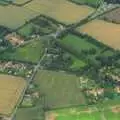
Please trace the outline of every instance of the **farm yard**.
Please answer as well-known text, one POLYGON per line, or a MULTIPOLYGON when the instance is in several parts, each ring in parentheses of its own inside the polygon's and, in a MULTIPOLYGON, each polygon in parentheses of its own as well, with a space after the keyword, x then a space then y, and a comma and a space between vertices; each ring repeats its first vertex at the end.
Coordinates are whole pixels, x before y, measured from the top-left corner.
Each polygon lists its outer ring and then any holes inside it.
POLYGON ((90 7, 83 5, 80 6, 73 3, 69 2, 65 0, 59 0, 61 1, 56 0, 48 1, 50 0, 44 1, 42 0, 38 1, 40 0, 35 0, 26 5, 24 7, 28 9, 37 13, 46 15, 47 16, 51 17, 56 20, 63 23, 68 24, 73 23, 77 21, 79 21, 85 17, 87 16, 94 11, 94 9, 90 7))
POLYGON ((0 78, 0 112, 2 115, 6 115, 9 116, 13 111, 17 104, 19 100, 22 95, 22 93, 25 87, 26 87, 26 83, 23 78, 15 77, 8 75, 2 75, 1 73, 0 78))
POLYGON ((97 40, 115 49, 120 49, 120 42, 119 37, 120 39, 120 33, 119 35, 120 31, 120 25, 115 25, 117 24, 110 23, 100 20, 95 20, 81 27, 78 27, 77 30, 78 31, 81 33, 87 34, 87 35, 91 36, 97 40))
POLYGON ((44 70, 40 70, 35 77, 34 81, 39 87, 40 85, 40 90, 41 94, 45 97, 45 104, 46 108, 50 109, 55 108, 65 107, 69 106, 78 105, 85 105, 86 103, 85 97, 84 96, 82 92, 77 83, 79 81, 79 77, 78 77, 75 75, 74 75, 64 72, 44 70))
POLYGON ((28 62, 37 63, 41 57, 44 50, 42 43, 40 40, 33 40, 32 42, 27 44, 23 46, 10 51, 7 51, 1 54, 0 59, 9 60, 23 61, 28 62))

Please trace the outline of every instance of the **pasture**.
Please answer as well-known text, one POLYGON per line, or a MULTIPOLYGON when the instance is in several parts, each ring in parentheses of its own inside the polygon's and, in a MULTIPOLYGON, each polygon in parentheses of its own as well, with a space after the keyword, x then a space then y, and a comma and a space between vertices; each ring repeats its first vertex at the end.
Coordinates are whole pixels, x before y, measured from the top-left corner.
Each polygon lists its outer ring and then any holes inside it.
POLYGON ((59 42, 59 43, 61 46, 62 47, 72 53, 74 53, 74 55, 80 55, 81 51, 84 50, 96 49, 97 51, 99 48, 99 47, 91 43, 86 39, 88 38, 82 38, 82 37, 71 34, 68 34, 68 35, 62 38, 59 42))
POLYGON ((120 25, 106 22, 101 20, 95 20, 79 28, 78 26, 77 30, 79 31, 90 36, 91 36, 101 42, 115 49, 120 49, 120 38, 119 40, 120 36, 120 25))
POLYGON ((23 61, 28 62, 37 63, 41 57, 44 50, 42 42, 39 40, 33 40, 33 41, 23 46, 13 50, 9 51, 7 51, 1 54, 0 59, 13 60, 23 61))
POLYGON ((85 97, 80 89, 78 84, 80 77, 73 75, 69 73, 67 73, 63 71, 58 71, 44 70, 40 70, 35 77, 34 82, 36 84, 39 86, 40 86, 40 92, 44 97, 44 98, 45 103, 44 104, 45 108, 49 109, 56 108, 72 106, 77 105, 85 105, 86 103, 85 97))
POLYGON ((30 10, 40 14, 43 14, 52 18, 60 22, 64 22, 62 23, 68 24, 73 23, 79 21, 87 16, 94 11, 94 9, 90 7, 83 5, 77 5, 66 0, 59 0, 61 1, 55 0, 50 0, 52 1, 46 0, 34 0, 28 4, 27 3, 24 7, 30 10))
POLYGON ((0 114, 5 115, 10 115, 13 111, 17 104, 19 100, 26 85, 26 83, 23 79, 23 78, 16 77, 8 75, 0 75, 0 114))
POLYGON ((36 120, 34 119, 38 120, 36 119, 40 120, 44 120, 44 113, 42 108, 40 108, 40 105, 35 107, 29 108, 19 108, 16 113, 16 120, 36 120))
POLYGON ((72 61, 72 66, 71 64, 70 69, 75 69, 76 70, 84 67, 88 64, 86 63, 82 60, 78 59, 78 58, 71 54, 70 57, 71 55, 72 61))
POLYGON ((118 113, 112 112, 111 110, 107 110, 102 112, 98 111, 94 111, 94 107, 93 109, 86 108, 85 110, 81 110, 80 108, 72 108, 68 109, 60 110, 56 111, 58 110, 48 113, 50 112, 46 113, 46 120, 51 120, 52 117, 53 119, 54 120, 104 120, 102 119, 109 120, 119 120, 120 116, 120 114, 118 113))
POLYGON ((112 100, 104 101, 104 103, 90 106, 81 106, 77 107, 65 108, 61 109, 53 110, 46 112, 46 119, 44 120, 51 120, 51 117, 54 120, 104 120, 102 119, 109 120, 119 120, 120 116, 120 110, 119 99, 115 100, 112 100))
POLYGON ((26 23, 26 22, 35 17, 38 15, 37 13, 29 10, 25 8, 13 6, 14 5, 10 5, 6 6, 0 6, 0 25, 3 25, 9 28, 14 29, 15 29, 26 23))

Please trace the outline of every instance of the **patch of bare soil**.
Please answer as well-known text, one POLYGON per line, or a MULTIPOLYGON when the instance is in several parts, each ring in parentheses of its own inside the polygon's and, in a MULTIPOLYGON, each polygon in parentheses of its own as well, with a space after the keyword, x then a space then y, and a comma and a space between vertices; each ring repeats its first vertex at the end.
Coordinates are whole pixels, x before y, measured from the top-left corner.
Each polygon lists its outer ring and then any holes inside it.
POLYGON ((57 113, 49 112, 50 113, 46 113, 45 116, 45 120, 56 120, 57 115, 58 117, 57 113))
POLYGON ((120 106, 115 106, 111 108, 112 110, 112 112, 116 113, 120 113, 120 106))

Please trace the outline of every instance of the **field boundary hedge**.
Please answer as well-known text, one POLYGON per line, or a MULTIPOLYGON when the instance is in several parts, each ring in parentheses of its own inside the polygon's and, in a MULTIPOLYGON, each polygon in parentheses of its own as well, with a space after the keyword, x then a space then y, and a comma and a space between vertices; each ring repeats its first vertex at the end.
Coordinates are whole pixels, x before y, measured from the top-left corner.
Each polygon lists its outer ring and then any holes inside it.
POLYGON ((68 0, 68 1, 73 3, 77 5, 85 5, 89 6, 93 8, 97 8, 97 5, 90 3, 92 4, 85 2, 79 2, 72 0, 68 0))

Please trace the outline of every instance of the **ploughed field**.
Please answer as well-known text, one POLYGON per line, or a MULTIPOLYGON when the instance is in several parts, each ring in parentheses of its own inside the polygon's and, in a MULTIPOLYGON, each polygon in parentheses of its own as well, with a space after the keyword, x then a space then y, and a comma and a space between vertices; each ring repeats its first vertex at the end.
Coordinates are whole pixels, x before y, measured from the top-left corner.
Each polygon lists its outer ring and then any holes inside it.
POLYGON ((97 40, 115 49, 120 49, 120 25, 107 22, 100 20, 95 20, 91 22, 86 24, 87 25, 81 26, 83 27, 78 27, 77 30, 78 31, 81 33, 87 34, 87 35, 91 36, 97 40))
POLYGON ((86 103, 85 97, 84 96, 80 88, 79 87, 78 83, 80 78, 78 76, 67 73, 63 71, 56 71, 44 70, 40 70, 35 77, 34 81, 39 87, 40 85, 40 90, 41 96, 44 96, 45 105, 44 103, 45 108, 51 108, 49 109, 55 108, 66 107, 76 105, 85 105, 86 103))
POLYGON ((109 13, 105 14, 102 18, 103 18, 108 21, 120 24, 120 8, 119 8, 115 10, 114 10, 109 13))
POLYGON ((0 75, 0 114, 5 115, 10 115, 13 111, 19 100, 26 85, 26 83, 23 79, 23 78, 11 76, 9 75, 0 75))
POLYGON ((25 5, 24 7, 28 9, 37 13, 43 14, 50 17, 55 19, 56 20, 60 22, 62 22, 66 24, 73 23, 80 20, 84 18, 94 11, 94 9, 85 5, 77 5, 73 3, 66 0, 50 0, 52 1, 46 0, 33 0, 33 1, 25 5))

